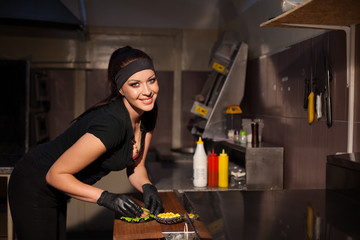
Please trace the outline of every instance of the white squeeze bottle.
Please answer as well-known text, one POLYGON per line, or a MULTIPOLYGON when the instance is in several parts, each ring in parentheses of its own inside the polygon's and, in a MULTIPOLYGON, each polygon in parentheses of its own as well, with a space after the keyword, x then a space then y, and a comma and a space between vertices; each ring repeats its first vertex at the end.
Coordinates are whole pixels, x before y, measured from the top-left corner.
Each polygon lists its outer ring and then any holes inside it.
POLYGON ((193 183, 195 187, 206 187, 207 185, 207 155, 204 148, 204 144, 200 136, 199 138, 193 158, 193 176, 194 178, 193 183))

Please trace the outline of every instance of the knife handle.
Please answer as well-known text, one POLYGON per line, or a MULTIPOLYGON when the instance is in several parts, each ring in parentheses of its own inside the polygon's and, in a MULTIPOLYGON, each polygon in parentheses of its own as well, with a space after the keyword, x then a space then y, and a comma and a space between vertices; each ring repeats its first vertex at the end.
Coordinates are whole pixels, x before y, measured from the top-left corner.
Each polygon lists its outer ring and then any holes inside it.
POLYGON ((308 108, 308 96, 310 92, 310 80, 306 78, 305 79, 305 83, 304 98, 304 103, 303 108, 306 109, 308 108))
POLYGON ((312 206, 308 206, 307 209, 307 235, 308 239, 312 239, 313 237, 313 223, 314 219, 313 210, 312 206))
POLYGON ((327 126, 330 127, 332 126, 332 111, 331 108, 332 108, 331 104, 332 106, 331 101, 331 97, 329 96, 327 96, 326 102, 326 106, 327 122, 327 126))
POLYGON ((313 123, 314 119, 314 92, 311 92, 308 97, 308 122, 309 124, 313 123))

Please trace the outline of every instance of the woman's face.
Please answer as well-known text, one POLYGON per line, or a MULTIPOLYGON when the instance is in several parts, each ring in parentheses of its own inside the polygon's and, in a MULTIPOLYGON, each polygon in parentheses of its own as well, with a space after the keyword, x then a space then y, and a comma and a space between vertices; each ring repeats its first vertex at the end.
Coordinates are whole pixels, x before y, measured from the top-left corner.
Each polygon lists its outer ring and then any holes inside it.
POLYGON ((157 95, 158 97, 159 88, 158 83, 154 71, 149 69, 147 69, 135 73, 126 81, 119 91, 121 95, 125 98, 126 102, 136 111, 149 111, 153 109, 157 95))

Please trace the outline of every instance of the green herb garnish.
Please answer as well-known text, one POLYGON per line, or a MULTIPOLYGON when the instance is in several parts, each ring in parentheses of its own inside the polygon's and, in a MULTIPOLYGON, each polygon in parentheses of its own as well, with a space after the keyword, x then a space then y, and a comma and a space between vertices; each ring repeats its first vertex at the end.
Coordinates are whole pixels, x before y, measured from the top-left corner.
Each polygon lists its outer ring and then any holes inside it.
POLYGON ((144 222, 150 219, 150 218, 155 219, 155 216, 152 214, 148 215, 150 216, 142 217, 134 217, 136 218, 128 217, 120 217, 120 220, 124 220, 128 222, 135 222, 137 223, 141 221, 145 221, 144 222))

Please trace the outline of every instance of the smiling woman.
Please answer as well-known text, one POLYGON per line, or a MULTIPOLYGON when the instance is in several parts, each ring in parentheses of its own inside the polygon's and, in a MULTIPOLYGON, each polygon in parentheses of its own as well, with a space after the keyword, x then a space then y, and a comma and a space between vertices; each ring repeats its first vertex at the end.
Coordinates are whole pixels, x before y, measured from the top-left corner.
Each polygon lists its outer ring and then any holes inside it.
POLYGON ((125 194, 117 194, 106 191, 92 185, 111 171, 118 171, 126 168, 130 183, 143 194, 144 205, 153 214, 159 213, 162 209, 162 201, 155 186, 150 183, 145 166, 145 161, 157 117, 157 107, 156 100, 159 89, 153 64, 151 58, 144 52, 127 46, 116 50, 111 56, 108 69, 108 79, 110 83, 111 93, 108 97, 79 116, 65 132, 52 141, 39 145, 31 150, 15 167, 10 179, 9 188, 9 199, 15 230, 19 239, 57 240, 66 238, 66 220, 67 200, 71 197, 103 206, 126 217, 140 217, 143 212, 140 206, 125 194), (23 219, 24 215, 32 216, 32 222, 23 219))

